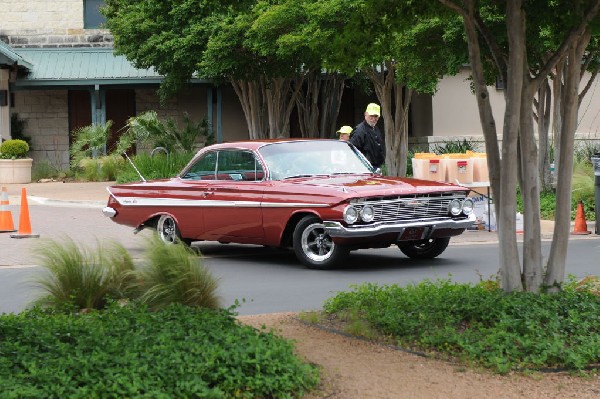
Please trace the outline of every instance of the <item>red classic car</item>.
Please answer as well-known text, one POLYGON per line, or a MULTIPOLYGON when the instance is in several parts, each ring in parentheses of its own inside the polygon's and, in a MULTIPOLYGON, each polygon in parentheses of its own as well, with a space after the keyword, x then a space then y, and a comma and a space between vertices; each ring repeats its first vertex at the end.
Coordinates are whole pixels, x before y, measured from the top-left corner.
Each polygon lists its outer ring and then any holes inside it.
POLYGON ((291 139, 235 142, 212 145, 201 149, 176 178, 108 186, 109 198, 103 213, 117 223, 140 229, 147 227, 155 228, 163 240, 189 243, 202 240, 293 248, 298 259, 309 268, 326 268, 335 265, 354 249, 396 246, 406 255, 413 258, 434 258, 445 250, 451 237, 463 233, 475 220, 472 200, 467 197, 469 189, 451 184, 405 178, 386 177, 376 172, 358 150, 351 143, 335 140, 297 140, 291 139))

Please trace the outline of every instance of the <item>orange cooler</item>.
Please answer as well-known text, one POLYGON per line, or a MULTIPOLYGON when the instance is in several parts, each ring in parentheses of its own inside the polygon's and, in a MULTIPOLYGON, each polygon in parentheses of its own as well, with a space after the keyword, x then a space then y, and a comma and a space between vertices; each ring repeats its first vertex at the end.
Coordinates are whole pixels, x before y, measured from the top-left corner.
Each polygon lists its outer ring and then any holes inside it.
POLYGON ((444 166, 439 157, 439 156, 433 153, 415 153, 412 160, 413 170, 413 177, 426 180, 437 181, 445 181, 445 171, 444 166))
POLYGON ((427 180, 436 181, 445 181, 445 177, 446 171, 443 162, 438 158, 433 158, 428 160, 427 167, 427 180))
POLYGON ((473 183, 473 162, 471 158, 466 158, 466 154, 447 154, 443 161, 446 165, 446 181, 454 184, 459 183, 469 184, 473 183))
POLYGON ((473 162, 473 178, 474 182, 486 182, 490 181, 489 177, 489 173, 486 154, 484 153, 474 153, 471 159, 473 162))

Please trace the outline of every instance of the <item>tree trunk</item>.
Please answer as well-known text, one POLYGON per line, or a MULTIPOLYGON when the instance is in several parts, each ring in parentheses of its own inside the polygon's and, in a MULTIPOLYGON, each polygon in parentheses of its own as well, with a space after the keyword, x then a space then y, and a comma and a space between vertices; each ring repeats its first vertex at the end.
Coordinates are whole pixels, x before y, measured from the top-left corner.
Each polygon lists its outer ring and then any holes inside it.
POLYGON ((557 178, 555 225, 553 237, 544 284, 552 291, 557 291, 564 280, 568 242, 568 235, 570 230, 571 212, 571 191, 574 147, 574 137, 576 129, 579 100, 579 88, 581 69, 582 65, 580 61, 591 36, 588 29, 570 48, 568 54, 568 61, 565 70, 565 80, 563 92, 562 106, 564 111, 563 116, 562 130, 560 136, 560 150, 558 162, 561 167, 556 170, 557 178))
POLYGON ((263 92, 260 88, 260 83, 255 81, 236 80, 232 78, 230 81, 237 95, 242 107, 246 121, 249 133, 249 139, 253 140, 267 138, 267 119, 266 110, 264 106, 262 96, 263 92))
POLYGON ((338 127, 336 125, 337 119, 341 105, 341 101, 343 94, 345 83, 345 77, 337 72, 325 74, 325 80, 320 92, 321 116, 318 130, 321 134, 321 137, 335 137, 335 133, 338 127))
POLYGON ((230 80, 242 106, 249 132, 249 138, 252 140, 268 138, 289 137, 289 126, 290 116, 295 104, 297 94, 304 78, 301 76, 294 79, 290 78, 272 78, 260 77, 258 81, 249 81, 234 79, 230 80), (292 89, 292 84, 296 80, 296 89, 292 89))
POLYGON ((552 177, 550 167, 550 162, 551 150, 549 137, 550 115, 552 100, 552 95, 548 79, 545 79, 538 91, 538 98, 536 104, 536 117, 539 142, 538 175, 539 173, 540 183, 542 190, 547 191, 552 190, 552 177))
POLYGON ((379 66, 372 68, 366 72, 374 86, 376 95, 381 105, 381 111, 384 122, 384 133, 386 141, 386 162, 387 174, 391 176, 406 176, 408 152, 408 114, 413 92, 413 89, 406 89, 404 84, 397 83, 395 80, 395 66, 393 62, 387 62, 379 66))
POLYGON ((525 291, 538 292, 543 280, 541 241, 539 179, 538 168, 538 150, 534 133, 532 106, 535 89, 528 81, 528 75, 524 75, 526 80, 522 92, 522 105, 520 126, 519 143, 521 167, 520 169, 521 175, 520 181, 524 207, 523 215, 524 219, 523 262, 523 274, 522 279, 525 291))
POLYGON ((327 73, 323 74, 320 70, 316 70, 307 74, 307 78, 296 99, 296 107, 298 114, 300 125, 300 129, 302 137, 311 138, 331 138, 335 137, 336 123, 344 87, 344 77, 337 73, 327 73))
POLYGON ((559 159, 562 127, 563 115, 562 106, 563 108, 563 83, 566 59, 566 57, 559 61, 555 68, 556 73, 552 83, 553 98, 554 98, 552 117, 553 117, 553 124, 552 128, 553 136, 553 151, 554 155, 552 160, 554 164, 556 176, 558 176, 558 170, 560 170, 559 159))
POLYGON ((263 79, 264 83, 261 87, 263 91, 263 99, 266 103, 269 124, 268 137, 272 139, 284 137, 289 137, 289 128, 290 116, 294 108, 297 96, 304 80, 304 74, 296 78, 279 78, 263 79))
POLYGON ((525 18, 521 0, 507 2, 507 25, 508 39, 510 50, 507 67, 507 76, 506 107, 503 130, 501 180, 501 184, 504 189, 501 193, 500 199, 501 207, 497 207, 498 215, 498 233, 500 245, 502 249, 500 256, 501 276, 502 286, 504 290, 509 292, 522 290, 521 271, 516 242, 516 192, 513 188, 517 186, 517 147, 520 131, 520 115, 524 80, 526 76, 524 72, 526 47, 525 42, 525 18))

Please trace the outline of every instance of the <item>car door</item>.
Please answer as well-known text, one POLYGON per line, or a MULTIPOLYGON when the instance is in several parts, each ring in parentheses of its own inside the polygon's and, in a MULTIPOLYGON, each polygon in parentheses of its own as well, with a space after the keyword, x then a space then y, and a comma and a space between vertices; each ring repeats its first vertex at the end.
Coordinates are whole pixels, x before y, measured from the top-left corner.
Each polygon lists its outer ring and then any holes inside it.
POLYGON ((206 153, 198 159, 180 176, 181 186, 177 196, 180 200, 180 206, 176 213, 178 225, 187 238, 198 239, 204 239, 205 230, 204 225, 204 214, 213 206, 211 197, 212 189, 211 184, 215 182, 217 158, 218 156, 216 151, 211 151, 206 153))
POLYGON ((209 207, 204 214, 204 227, 206 236, 219 241, 229 241, 251 243, 260 243, 264 236, 263 223, 261 205, 264 188, 264 172, 263 167, 252 151, 241 149, 226 149, 218 151, 215 180, 208 182, 207 193, 209 207))

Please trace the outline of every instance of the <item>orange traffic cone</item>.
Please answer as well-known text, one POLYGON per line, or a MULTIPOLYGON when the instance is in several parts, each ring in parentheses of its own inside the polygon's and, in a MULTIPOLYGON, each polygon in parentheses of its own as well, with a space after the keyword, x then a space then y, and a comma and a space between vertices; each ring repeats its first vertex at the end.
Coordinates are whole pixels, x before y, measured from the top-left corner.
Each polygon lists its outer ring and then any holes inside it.
POLYGON ((22 190, 20 215, 19 220, 19 228, 16 234, 11 234, 10 237, 13 238, 35 238, 39 237, 39 234, 32 234, 27 199, 26 190, 23 186, 22 190))
POLYGON ((578 203, 575 222, 574 229, 571 234, 582 235, 591 234, 591 232, 587 230, 587 224, 585 218, 584 210, 583 206, 583 202, 580 200, 578 203))
POLYGON ((1 191, 0 208, 0 233, 5 232, 14 232, 15 230, 11 211, 8 208, 9 203, 7 189, 6 187, 2 187, 1 191))

